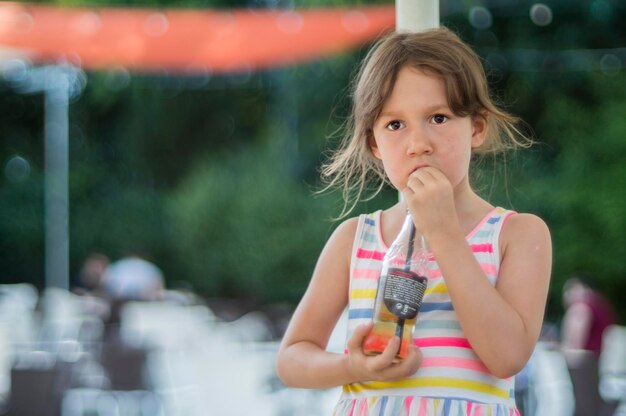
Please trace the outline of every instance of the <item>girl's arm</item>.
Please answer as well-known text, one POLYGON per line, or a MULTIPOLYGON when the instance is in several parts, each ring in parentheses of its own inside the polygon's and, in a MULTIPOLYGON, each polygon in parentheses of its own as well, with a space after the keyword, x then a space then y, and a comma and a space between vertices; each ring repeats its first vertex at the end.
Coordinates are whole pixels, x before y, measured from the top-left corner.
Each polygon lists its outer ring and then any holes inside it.
POLYGON ((462 329, 475 352, 493 374, 502 378, 513 376, 521 370, 531 355, 539 335, 543 319, 550 277, 552 252, 550 234, 544 222, 534 215, 519 214, 509 217, 504 224, 500 236, 501 263, 496 287, 492 286, 471 251, 459 223, 452 190, 446 177, 439 171, 433 168, 425 168, 414 175, 404 193, 419 230, 423 232, 436 259, 443 275, 462 329))
POLYGON ((354 218, 346 221, 337 228, 322 251, 309 286, 294 314, 283 338, 277 357, 277 372, 282 381, 289 386, 303 388, 325 388, 358 382, 373 380, 390 380, 404 377, 416 371, 421 357, 416 348, 410 348, 408 357, 398 365, 392 363, 400 341, 398 336, 391 342, 383 354, 373 357, 366 357, 362 351, 362 342, 372 325, 368 325, 357 328, 348 343, 349 354, 330 353, 325 350, 329 338, 337 321, 348 302, 350 259, 358 221, 354 218))
POLYGON ((548 228, 538 217, 526 214, 518 214, 510 217, 505 222, 500 236, 502 260, 496 286, 491 286, 461 233, 454 238, 433 237, 432 247, 445 280, 462 329, 476 353, 493 374, 502 378, 513 376, 521 370, 531 355, 539 335, 543 319, 551 268, 551 244, 548 228))

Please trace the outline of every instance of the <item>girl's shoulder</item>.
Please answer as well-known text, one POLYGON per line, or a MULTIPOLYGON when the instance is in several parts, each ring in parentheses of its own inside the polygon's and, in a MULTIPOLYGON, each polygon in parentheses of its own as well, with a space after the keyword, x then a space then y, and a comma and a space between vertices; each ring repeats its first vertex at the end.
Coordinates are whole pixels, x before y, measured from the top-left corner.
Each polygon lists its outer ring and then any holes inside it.
POLYGON ((365 235, 373 236, 378 240, 380 239, 379 235, 382 219, 383 211, 379 210, 371 213, 361 214, 347 219, 341 222, 336 228, 328 242, 336 246, 340 246, 345 247, 349 246, 353 248, 358 245, 361 238, 365 235))
POLYGON ((551 236, 547 225, 543 219, 536 215, 528 213, 517 213, 514 215, 509 215, 502 227, 500 238, 501 246, 505 251, 507 247, 526 246, 534 246, 538 248, 542 247, 547 249, 551 244, 551 236))
POLYGON ((513 233, 526 232, 531 232, 531 233, 540 229, 547 231, 548 229, 547 225, 543 219, 536 215, 531 213, 517 213, 512 211, 508 211, 515 214, 513 215, 509 215, 506 222, 506 226, 504 227, 503 232, 513 233))
POLYGON ((356 216, 344 220, 336 227, 329 239, 326 245, 340 246, 342 247, 351 246, 358 229, 360 226, 361 216, 356 216))

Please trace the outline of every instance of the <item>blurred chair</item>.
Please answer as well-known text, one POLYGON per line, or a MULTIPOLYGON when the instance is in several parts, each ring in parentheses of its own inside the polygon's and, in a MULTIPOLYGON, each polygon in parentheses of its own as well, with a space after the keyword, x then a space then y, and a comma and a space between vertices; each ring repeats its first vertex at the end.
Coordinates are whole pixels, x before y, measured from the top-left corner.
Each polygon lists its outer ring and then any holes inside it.
POLYGON ((103 339, 104 329, 104 323, 100 315, 101 311, 100 307, 95 307, 94 298, 77 295, 63 289, 51 287, 46 289, 41 297, 42 314, 38 337, 39 347, 54 352, 64 341, 78 341, 84 350, 95 352, 103 339))
POLYGON ((184 306, 168 301, 147 302, 143 301, 132 301, 124 304, 120 311, 120 337, 125 343, 139 347, 160 349, 167 348, 175 348, 187 345, 189 341, 194 339, 199 328, 208 327, 215 321, 215 316, 209 308, 203 305, 184 306))
POLYGON ((114 390, 126 391, 135 390, 144 390, 150 387, 151 381, 148 373, 146 367, 147 356, 148 352, 143 348, 125 344, 122 342, 109 340, 103 344, 100 357, 100 362, 109 380, 110 388, 114 390))
POLYGON ((538 342, 528 364, 528 392, 523 406, 525 411, 524 416, 573 416, 575 409, 575 400, 572 382, 570 377, 565 359, 561 352, 557 350, 553 350, 543 342, 538 342))
POLYGON ((72 384, 72 369, 73 363, 59 360, 50 352, 36 351, 27 353, 20 354, 11 372, 11 388, 9 398, 7 415, 12 416, 56 416, 60 415, 62 395, 72 384))
POLYGON ((256 342, 265 342, 273 340, 272 325, 268 318, 263 312, 257 311, 253 311, 245 314, 236 320, 229 322, 216 322, 213 326, 213 330, 223 337, 231 342, 239 343, 256 342))
POLYGON ((24 346, 29 346, 36 340, 36 318, 35 313, 38 302, 38 293, 36 289, 33 285, 26 283, 20 283, 16 284, 0 284, 0 326, 4 327, 9 335, 12 353, 24 346))
POLYGON ((63 397, 61 416, 166 416, 164 415, 160 397, 156 393, 149 391, 116 391, 81 388, 68 390, 63 397))
POLYGON ((626 326, 613 325, 607 328, 603 335, 602 349, 599 360, 599 391, 601 396, 606 402, 614 404, 615 410, 613 414, 616 416, 626 416, 626 326))
POLYGON ((0 398, 6 398, 9 394, 11 374, 11 366, 16 354, 23 350, 31 348, 36 338, 36 331, 35 324, 36 320, 35 311, 38 301, 38 293, 33 285, 26 283, 0 284, 0 398))
POLYGON ((28 309, 33 309, 36 307, 38 300, 38 293, 36 288, 31 283, 17 283, 13 284, 0 284, 0 298, 3 301, 10 299, 16 304, 22 304, 28 309))
POLYGON ((575 416, 600 416, 599 413, 602 403, 598 387, 599 383, 598 370, 598 358, 597 354, 589 350, 575 349, 568 349, 563 352, 567 363, 569 372, 572 382, 576 402, 575 411, 575 416))

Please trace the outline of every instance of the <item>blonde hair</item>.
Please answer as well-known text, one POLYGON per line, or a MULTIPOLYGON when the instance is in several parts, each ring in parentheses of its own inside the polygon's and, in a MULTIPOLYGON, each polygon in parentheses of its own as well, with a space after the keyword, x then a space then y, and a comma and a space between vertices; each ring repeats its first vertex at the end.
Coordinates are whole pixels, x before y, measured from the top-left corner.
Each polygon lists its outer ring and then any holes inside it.
POLYGON ((480 59, 477 54, 452 31, 444 27, 416 33, 394 32, 380 39, 367 54, 352 85, 352 111, 345 125, 345 133, 339 147, 321 168, 322 179, 327 183, 324 189, 341 188, 344 200, 344 207, 340 217, 345 217, 355 207, 370 184, 379 182, 367 200, 376 196, 388 181, 381 162, 372 153, 369 142, 374 124, 391 92, 401 68, 408 66, 434 73, 442 78, 446 87, 448 103, 452 112, 459 116, 481 117, 487 120, 487 138, 480 147, 473 150, 475 154, 495 154, 508 149, 531 146, 532 140, 524 135, 518 128, 519 119, 499 108, 490 96, 487 79, 480 59))

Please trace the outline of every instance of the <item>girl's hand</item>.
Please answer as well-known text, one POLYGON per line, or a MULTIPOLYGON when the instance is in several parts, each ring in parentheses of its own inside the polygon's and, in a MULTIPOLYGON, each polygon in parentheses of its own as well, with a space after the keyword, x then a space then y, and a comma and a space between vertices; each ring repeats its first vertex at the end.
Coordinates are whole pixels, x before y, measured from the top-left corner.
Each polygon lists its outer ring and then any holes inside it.
POLYGON ((400 338, 396 335, 389 343, 383 353, 375 356, 368 356, 363 353, 362 345, 365 337, 371 330, 374 323, 370 323, 357 327, 347 343, 348 353, 348 364, 349 370, 354 376, 355 382, 378 381, 389 381, 396 380, 413 375, 418 369, 422 360, 422 355, 418 348, 412 343, 408 346, 408 353, 406 358, 397 363, 393 362, 400 344, 400 338))
POLYGON ((439 170, 433 167, 423 167, 412 173, 408 179, 406 188, 402 191, 408 208, 412 215, 416 227, 427 239, 434 231, 447 233, 460 231, 454 200, 454 190, 448 178, 439 170))

